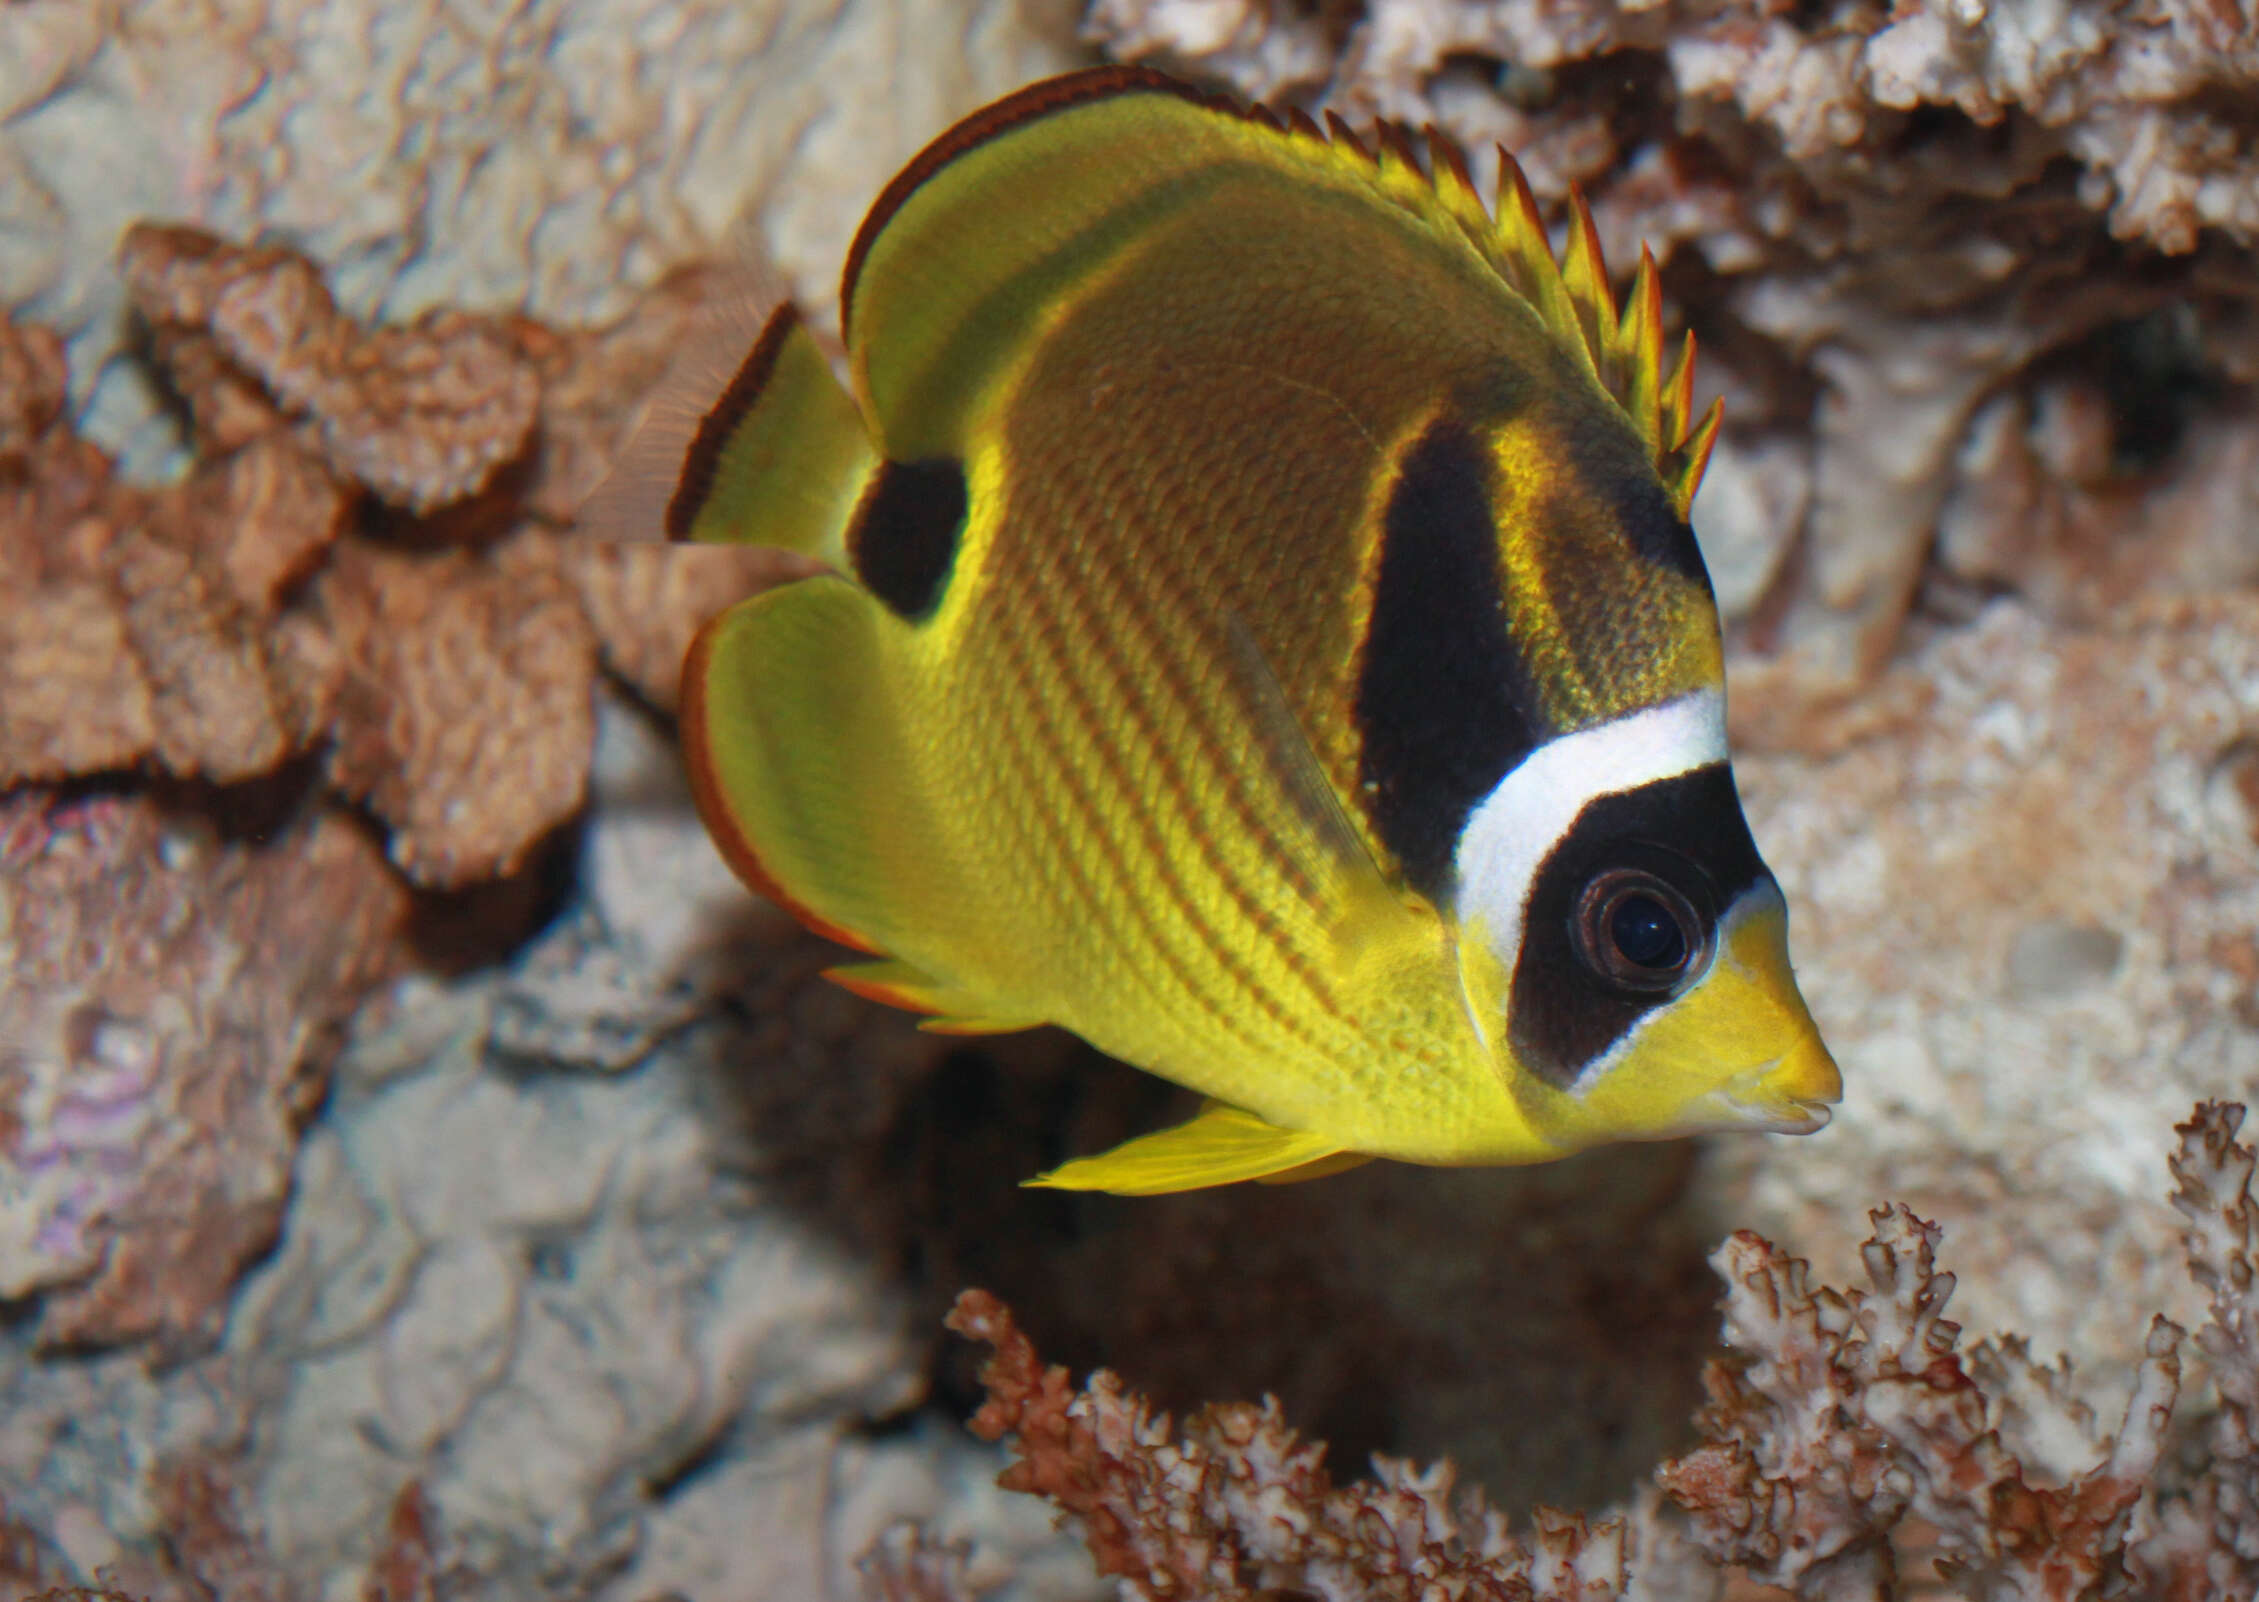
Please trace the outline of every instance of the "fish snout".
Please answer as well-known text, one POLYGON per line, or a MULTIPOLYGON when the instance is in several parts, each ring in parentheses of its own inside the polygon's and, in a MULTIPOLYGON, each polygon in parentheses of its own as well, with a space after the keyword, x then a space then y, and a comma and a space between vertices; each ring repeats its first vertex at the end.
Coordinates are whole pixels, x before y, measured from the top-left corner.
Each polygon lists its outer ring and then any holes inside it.
POLYGON ((1815 1030, 1779 1058, 1728 1091, 1727 1098, 1748 1126, 1772 1133, 1809 1134, 1825 1127, 1831 1119, 1833 1106, 1842 1098, 1843 1082, 1839 1067, 1815 1030))

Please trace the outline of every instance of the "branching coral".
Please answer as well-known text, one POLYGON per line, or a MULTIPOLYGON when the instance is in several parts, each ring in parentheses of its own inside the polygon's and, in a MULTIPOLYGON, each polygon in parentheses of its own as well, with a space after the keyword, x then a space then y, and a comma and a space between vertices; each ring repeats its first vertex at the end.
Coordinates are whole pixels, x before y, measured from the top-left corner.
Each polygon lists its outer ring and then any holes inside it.
POLYGON ((1869 1284, 1844 1292, 1810 1285, 1806 1264, 1746 1232, 1725 1242, 1714 1260, 1728 1285, 1726 1337, 1735 1354, 1710 1368, 1711 1401, 1701 1421, 1712 1442, 1660 1473, 1709 1555, 1812 1598, 1892 1595, 1891 1532, 1906 1517, 1931 1525, 1944 1554, 1938 1567, 1963 1595, 1980 1599, 2243 1596, 2254 1595, 2259 1383, 2252 1150, 2235 1142, 2243 1107, 2205 1102, 2183 1126, 2171 1162, 2191 1273, 2210 1295, 2210 1318, 2194 1337, 2221 1403, 2194 1458, 2168 1451, 2183 1331, 2154 1318, 2119 1431, 2102 1437, 2057 1370, 2034 1365, 2021 1341, 1981 1342, 1965 1351, 1943 1310, 1954 1280, 1934 1267, 1937 1231, 1902 1208, 1879 1211, 1862 1257, 1869 1284))
POLYGON ((1712 1365, 1702 1425, 1714 1443, 1662 1470, 1665 1489, 1691 1513, 1709 1554, 1806 1596, 1836 1598, 1887 1595, 1893 1576, 1889 1532, 1908 1515, 1934 1526, 1947 1553, 1945 1576, 1974 1598, 2069 1598, 2093 1595, 2122 1568, 2128 1515, 2157 1465, 2180 1379, 2178 1327, 2156 1319, 2123 1425, 2100 1463, 2059 1486, 2043 1486, 2000 1435, 2002 1403, 1979 1378, 2053 1413, 2047 1423, 2085 1437, 2084 1420, 2048 1371, 2034 1367, 2020 1347, 1986 1345, 1962 1354, 1958 1327, 1942 1317, 1954 1280, 1933 1263, 1938 1231, 1901 1206, 1872 1214, 1875 1229, 1862 1254, 1870 1285, 1844 1293, 1809 1284, 1807 1265, 1746 1231, 1731 1237, 1713 1259, 1728 1287, 1725 1337, 1744 1360, 1712 1365))
POLYGON ((1306 1593, 1334 1602, 1530 1602, 1534 1598, 1592 1601, 1621 1595, 1625 1581, 1625 1525, 1541 1510, 1526 1545, 1473 1489, 1456 1490, 1448 1462, 1421 1469, 1401 1460, 1375 1459, 1375 1479, 1336 1487, 1322 1466, 1323 1445, 1300 1443, 1272 1402, 1204 1407, 1178 1430, 1103 1370, 1077 1394, 1060 1366, 1045 1367, 1000 1302, 971 1290, 957 1302, 948 1327, 995 1348, 981 1375, 990 1395, 971 1426, 986 1439, 1012 1435, 1019 1460, 1001 1479, 1006 1487, 1046 1496, 1080 1520, 1101 1572, 1124 1577, 1128 1594, 1143 1599, 1188 1597, 1245 1602, 1271 1592, 1306 1593))
POLYGON ((2061 1602, 2108 1597, 2252 1597, 2259 1577, 2259 1207, 2250 1194, 2255 1154, 2235 1141, 2243 1108, 2205 1102, 2182 1127, 2172 1163, 2192 1274, 2211 1296, 2211 1317, 2194 1339, 2219 1394, 2198 1452, 2173 1449, 2184 1331, 2155 1317, 2118 1430, 2104 1435, 2063 1369, 2036 1364, 2016 1337, 1964 1345, 1945 1313, 1955 1280, 1935 1264, 1939 1231, 1902 1206, 1878 1209, 1861 1255, 1866 1284, 1845 1291, 1813 1284, 1808 1265, 1748 1231, 1729 1237, 1712 1259, 1726 1285, 1725 1356, 1710 1364, 1702 1446, 1659 1469, 1659 1484, 1690 1520, 1682 1533, 1654 1516, 1592 1521, 1542 1510, 1526 1547, 1472 1490, 1455 1496, 1451 1470, 1377 1459, 1375 1480, 1336 1487, 1271 1404, 1208 1406, 1176 1429, 1104 1370, 1076 1392, 1060 1367, 1045 1368, 1006 1310, 984 1291, 962 1295, 949 1327, 993 1346, 976 1433, 1012 1437, 1017 1460, 1000 1483, 1046 1497, 1077 1520, 1099 1565, 1137 1597, 1242 1599, 1277 1591, 1349 1599, 1617 1597, 1636 1579, 1646 1595, 1675 1594, 1673 1565, 1741 1567, 1755 1580, 1828 1602, 1898 1597, 1901 1526, 1926 1532, 1941 1578, 1970 1602, 2061 1602))

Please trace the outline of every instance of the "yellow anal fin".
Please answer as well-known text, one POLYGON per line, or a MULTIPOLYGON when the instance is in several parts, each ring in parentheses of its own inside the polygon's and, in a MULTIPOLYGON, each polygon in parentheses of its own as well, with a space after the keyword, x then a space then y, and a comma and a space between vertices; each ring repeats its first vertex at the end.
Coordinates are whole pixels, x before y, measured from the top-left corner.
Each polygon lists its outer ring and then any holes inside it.
POLYGON ((1351 1151, 1341 1151, 1294 1168, 1257 1177, 1256 1183, 1266 1185, 1285 1185, 1302 1183, 1349 1171, 1376 1160, 1369 1154, 1351 1151))
POLYGON ((888 1005, 931 1015, 918 1026, 928 1032, 947 1035, 976 1035, 1018 1032, 1042 1026, 1044 1019, 992 1016, 982 998, 962 988, 934 979, 909 963, 893 960, 841 965, 824 971, 825 978, 857 995, 888 1005))
POLYGON ((924 1032, 947 1036, 975 1036, 1022 1032, 1042 1027, 1047 1020, 981 1016, 937 1016, 922 1020, 918 1026, 924 1032))
POLYGON ((657 391, 612 475, 579 514, 581 528, 600 540, 658 539, 756 545, 785 550, 843 569, 846 564, 846 528, 878 458, 860 412, 834 373, 827 353, 791 301, 783 301, 749 338, 744 320, 722 307, 692 329, 686 350, 657 391))
POLYGON ((1338 1141, 1325 1135, 1281 1129, 1241 1109, 1211 1100, 1190 1122, 1132 1140, 1096 1157, 1076 1159, 1024 1183, 1034 1187, 1101 1191, 1123 1195, 1159 1195, 1269 1177, 1318 1177, 1300 1172, 1347 1155, 1338 1141))

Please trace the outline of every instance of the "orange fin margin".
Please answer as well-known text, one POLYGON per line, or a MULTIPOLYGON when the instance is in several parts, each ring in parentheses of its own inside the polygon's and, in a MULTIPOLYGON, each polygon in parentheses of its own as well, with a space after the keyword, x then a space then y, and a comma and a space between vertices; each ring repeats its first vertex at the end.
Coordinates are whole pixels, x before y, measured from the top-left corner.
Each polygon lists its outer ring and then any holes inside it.
POLYGON ((732 871, 753 890, 788 911, 810 931, 852 949, 875 955, 879 949, 865 938, 826 919, 796 901, 770 873, 732 815, 706 753, 712 748, 705 713, 706 666, 717 628, 729 617, 726 613, 708 623, 697 636, 685 660, 680 701, 681 744, 694 801, 709 834, 732 871))

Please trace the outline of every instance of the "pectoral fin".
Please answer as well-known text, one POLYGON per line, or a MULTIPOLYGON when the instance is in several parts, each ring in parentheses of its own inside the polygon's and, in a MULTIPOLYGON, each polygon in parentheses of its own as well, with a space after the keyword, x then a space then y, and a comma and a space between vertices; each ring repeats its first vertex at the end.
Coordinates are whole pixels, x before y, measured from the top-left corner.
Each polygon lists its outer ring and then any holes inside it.
POLYGON ((1130 1195, 1158 1195, 1275 1176, 1310 1177, 1294 1172, 1350 1155, 1333 1137, 1280 1129, 1241 1109, 1210 1101, 1197 1116, 1182 1125, 1131 1140, 1102 1155, 1073 1160, 1025 1183, 1031 1186, 1130 1195))

